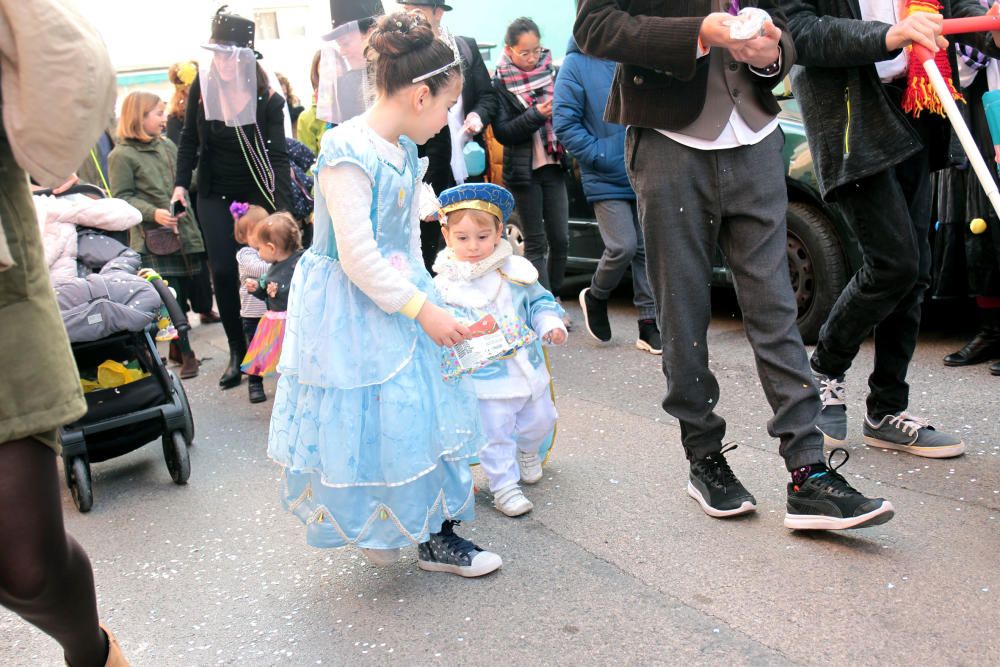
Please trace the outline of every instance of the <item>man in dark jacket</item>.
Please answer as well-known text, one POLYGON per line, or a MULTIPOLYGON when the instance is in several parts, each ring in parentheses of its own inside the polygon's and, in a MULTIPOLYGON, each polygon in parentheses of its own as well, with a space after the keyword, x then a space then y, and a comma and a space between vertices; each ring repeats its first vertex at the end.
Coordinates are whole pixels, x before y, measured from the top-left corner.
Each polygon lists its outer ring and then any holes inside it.
POLYGON ((774 413, 767 432, 780 439, 780 451, 791 474, 784 526, 795 529, 844 529, 885 523, 894 513, 889 501, 866 498, 824 462, 822 437, 815 425, 821 405, 796 324, 797 309, 787 271, 783 137, 777 126, 778 105, 770 91, 796 60, 794 46, 783 30, 784 16, 773 1, 703 0, 655 3, 639 0, 580 0, 574 35, 585 53, 619 62, 605 119, 627 126, 626 162, 637 197, 647 253, 647 268, 656 299, 663 342, 663 366, 668 388, 663 407, 680 421, 682 442, 690 464, 688 492, 711 517, 727 517, 756 510, 756 502, 730 469, 722 447, 726 423, 715 412, 720 386, 708 366, 707 331, 711 319, 710 288, 712 265, 717 242, 729 261, 763 389, 774 413), (740 5, 755 6, 737 18, 740 5), (768 20, 754 25, 754 15, 768 20))
MULTIPOLYGON (((428 157, 429 165, 424 180, 429 183, 437 194, 450 187, 472 180, 482 180, 475 176, 470 176, 465 168, 463 149, 466 143, 473 140, 483 145, 482 133, 492 120, 496 109, 496 100, 490 75, 480 54, 476 40, 469 37, 455 36, 454 40, 463 63, 464 82, 461 99, 449 112, 449 125, 419 148, 419 155, 428 157)), ((441 35, 441 23, 444 13, 453 9, 442 0, 418 0, 399 4, 405 11, 419 11, 428 19, 437 35, 441 35)), ((421 230, 421 240, 425 264, 430 271, 442 240, 439 223, 423 223, 421 230)))
POLYGON ((608 298, 631 266, 634 303, 638 311, 638 331, 637 348, 655 354, 661 354, 661 340, 656 320, 655 304, 646 272, 645 250, 633 191, 625 168, 624 151, 625 127, 604 121, 603 114, 609 95, 615 67, 613 62, 583 55, 575 41, 571 39, 554 91, 553 124, 560 143, 573 154, 579 166, 586 198, 593 206, 605 248, 589 287, 583 290, 579 297, 588 334, 604 343, 611 339, 611 329, 607 311, 608 298))
MULTIPOLYGON (((977 0, 942 0, 941 13, 911 12, 907 17, 898 16, 896 3, 849 0, 783 0, 801 66, 792 74, 795 94, 800 103, 823 197, 836 201, 859 239, 865 260, 862 267, 840 295, 820 333, 811 364, 824 401, 819 426, 828 442, 843 443, 848 438, 844 376, 867 336, 874 329, 875 358, 863 429, 866 444, 932 458, 958 456, 965 450, 961 438, 935 430, 927 421, 908 413, 907 369, 916 345, 924 293, 930 283, 931 253, 928 239, 932 197, 929 173, 949 163, 950 125, 933 107, 921 109, 913 94, 903 99, 923 70, 911 67, 905 47, 915 42, 935 51, 948 45, 941 35, 942 17, 981 15, 985 10, 977 0)), ((956 67, 954 49, 946 50, 953 75, 956 67)), ((986 36, 966 37, 986 49, 986 36)))

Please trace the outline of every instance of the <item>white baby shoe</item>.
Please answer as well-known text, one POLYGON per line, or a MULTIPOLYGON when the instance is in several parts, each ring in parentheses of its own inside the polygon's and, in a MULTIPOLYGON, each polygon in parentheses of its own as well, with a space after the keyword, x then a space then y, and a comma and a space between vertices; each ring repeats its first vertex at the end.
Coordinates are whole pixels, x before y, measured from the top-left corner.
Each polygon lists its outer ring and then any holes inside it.
POLYGON ((524 452, 519 450, 517 454, 517 459, 519 467, 521 481, 526 484, 534 484, 541 480, 543 476, 542 465, 542 460, 536 452, 524 452))
POLYGON ((533 509, 533 504, 524 495, 520 488, 517 484, 512 484, 499 490, 494 493, 494 504, 496 508, 504 514, 511 517, 518 516, 528 513, 533 509))

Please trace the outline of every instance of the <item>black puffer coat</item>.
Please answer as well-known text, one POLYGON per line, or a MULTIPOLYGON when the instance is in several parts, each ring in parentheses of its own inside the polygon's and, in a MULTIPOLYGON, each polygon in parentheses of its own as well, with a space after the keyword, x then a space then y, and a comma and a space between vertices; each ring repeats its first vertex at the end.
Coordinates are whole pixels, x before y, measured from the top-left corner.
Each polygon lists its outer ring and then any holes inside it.
POLYGON ((498 79, 494 78, 493 84, 497 94, 497 112, 493 122, 493 129, 496 139, 504 146, 503 159, 503 174, 504 184, 508 187, 525 187, 532 182, 533 148, 532 135, 544 126, 546 119, 534 107, 525 109, 517 97, 508 91, 498 79))

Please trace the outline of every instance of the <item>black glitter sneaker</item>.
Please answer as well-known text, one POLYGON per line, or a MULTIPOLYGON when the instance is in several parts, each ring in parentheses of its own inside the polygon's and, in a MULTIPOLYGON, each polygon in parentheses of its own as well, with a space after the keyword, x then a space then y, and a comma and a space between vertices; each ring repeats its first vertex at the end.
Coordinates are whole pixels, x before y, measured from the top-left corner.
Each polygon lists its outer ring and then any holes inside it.
POLYGON ((881 498, 868 498, 854 488, 836 471, 846 463, 850 455, 844 448, 836 448, 829 455, 827 471, 811 476, 797 488, 792 482, 787 485, 787 509, 783 526, 795 530, 832 530, 853 529, 884 524, 894 516, 894 508, 890 502, 881 498), (844 459, 836 468, 832 464, 833 456, 839 452, 844 453, 844 459))
POLYGON ((453 573, 463 577, 478 577, 492 572, 502 567, 502 560, 497 554, 483 550, 470 541, 462 538, 454 533, 453 527, 459 523, 458 521, 445 521, 442 525, 441 532, 431 534, 428 541, 420 544, 418 548, 418 565, 422 570, 453 573))
POLYGON ((756 501, 734 474, 723 455, 737 448, 736 444, 702 458, 691 461, 687 493, 698 502, 705 513, 712 517, 723 518, 756 511, 756 501))

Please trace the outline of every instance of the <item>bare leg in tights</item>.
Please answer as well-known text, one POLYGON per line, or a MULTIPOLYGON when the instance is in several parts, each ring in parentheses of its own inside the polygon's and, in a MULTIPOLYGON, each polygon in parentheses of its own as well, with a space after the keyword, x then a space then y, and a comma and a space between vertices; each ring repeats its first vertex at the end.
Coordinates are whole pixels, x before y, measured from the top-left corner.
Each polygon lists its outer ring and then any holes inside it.
POLYGON ((73 667, 104 666, 107 660, 108 650, 107 638, 99 626, 92 570, 88 556, 77 542, 65 532, 63 521, 55 452, 36 440, 28 438, 0 444, 0 603, 52 637, 62 646, 66 661, 73 667))

